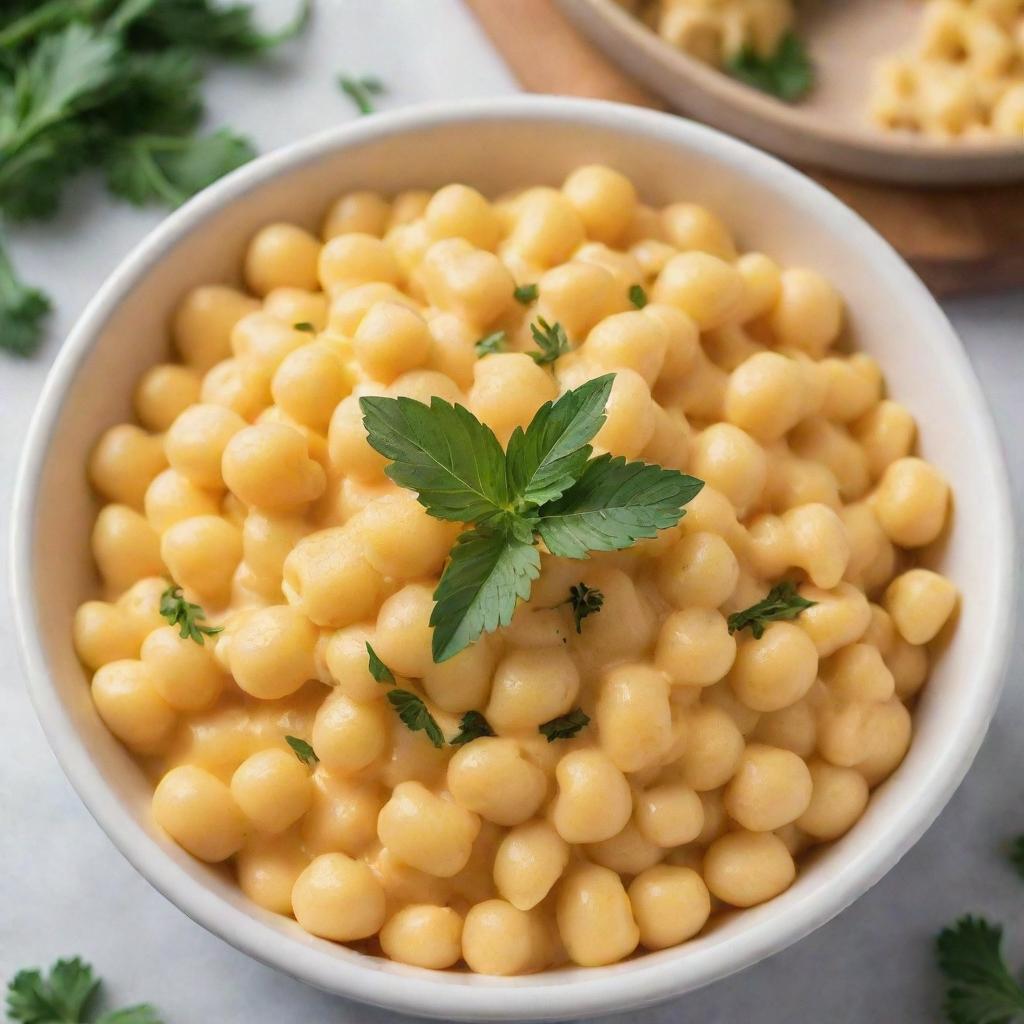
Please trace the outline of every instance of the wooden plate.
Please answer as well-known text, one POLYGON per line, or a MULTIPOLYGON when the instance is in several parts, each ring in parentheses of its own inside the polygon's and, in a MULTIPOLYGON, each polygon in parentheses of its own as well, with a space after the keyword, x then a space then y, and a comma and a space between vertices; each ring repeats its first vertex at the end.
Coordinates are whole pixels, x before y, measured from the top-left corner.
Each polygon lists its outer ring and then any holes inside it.
POLYGON ((676 49, 611 0, 556 0, 561 8, 592 41, 637 78, 680 110, 797 163, 810 164, 854 176, 919 185, 975 184, 1024 180, 1024 140, 976 140, 948 143, 901 133, 888 133, 872 128, 865 114, 872 65, 879 56, 897 49, 913 38, 921 10, 920 0, 836 0, 812 3, 801 11, 801 33, 818 69, 818 84, 811 94, 798 104, 787 104, 754 90, 676 49))

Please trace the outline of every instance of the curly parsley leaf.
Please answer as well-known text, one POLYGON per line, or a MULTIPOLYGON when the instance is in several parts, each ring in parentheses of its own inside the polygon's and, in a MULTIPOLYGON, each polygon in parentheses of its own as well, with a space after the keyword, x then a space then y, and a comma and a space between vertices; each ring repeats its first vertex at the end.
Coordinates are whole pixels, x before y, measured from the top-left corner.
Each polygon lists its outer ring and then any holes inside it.
POLYGON ((979 917, 964 916, 952 927, 942 930, 937 941, 938 966, 948 981, 944 1010, 952 1024, 1007 1024, 1024 1014, 1024 990, 1007 969, 1001 953, 1002 928, 979 917))
POLYGON ((429 622, 433 628, 432 651, 434 663, 443 662, 474 642, 484 632, 490 632, 510 622, 518 600, 528 599, 532 582, 540 573, 540 556, 532 540, 532 529, 525 538, 512 522, 503 521, 491 527, 478 527, 460 535, 434 594, 435 603, 429 622))
POLYGON ((545 365, 553 363, 559 358, 571 351, 572 347, 564 329, 560 323, 549 324, 543 317, 538 317, 536 322, 530 325, 531 334, 540 351, 528 353, 538 365, 545 365))
POLYGON ((296 755, 299 761, 308 766, 312 767, 319 759, 310 743, 295 736, 285 735, 285 741, 296 755))
POLYGON ((41 342, 43 323, 51 308, 49 298, 43 292, 20 282, 1 242, 0 245, 0 348, 19 356, 28 356, 35 352, 41 342))
POLYGON ((507 336, 505 330, 497 330, 479 339, 474 345, 474 349, 477 357, 482 358, 491 354, 497 354, 505 351, 507 347, 507 336))
POLYGON ((362 397, 360 403, 370 446, 391 461, 385 473, 398 485, 417 492, 419 501, 434 517, 460 522, 476 522, 502 512, 508 505, 504 452, 492 431, 461 405, 453 406, 438 397, 433 398, 429 406, 408 398, 362 397))
MULTIPOLYGON (((91 966, 77 957, 70 960, 57 960, 45 978, 39 969, 22 970, 16 974, 7 986, 6 1011, 9 1019, 20 1024, 84 1024, 90 1005, 100 986, 100 980, 94 976, 91 966)), ((101 1014, 95 1024, 162 1024, 154 1008, 147 1003, 101 1014)))
POLYGON ((518 285, 513 292, 514 299, 522 305, 528 305, 537 299, 539 292, 538 285, 533 283, 518 285))
POLYGON ((588 462, 580 478, 558 499, 542 507, 538 512, 537 529, 552 555, 577 559, 586 558, 588 550, 607 551, 628 548, 638 540, 654 537, 658 531, 674 526, 684 515, 684 506, 697 495, 704 482, 671 469, 605 454, 588 462))
POLYGON ((602 591, 596 588, 592 588, 581 582, 570 587, 570 595, 568 599, 561 603, 570 605, 577 634, 582 634, 582 620, 600 611, 604 602, 604 596, 602 591))
POLYGON ((788 102, 794 102, 806 94, 814 85, 814 67, 801 40, 794 33, 788 33, 780 42, 774 54, 768 57, 762 57, 750 47, 744 48, 726 62, 725 69, 732 77, 754 88, 788 102))
POLYGON ((370 643, 366 642, 365 646, 368 657, 368 668, 371 675, 378 683, 389 684, 394 684, 396 680, 394 675, 390 668, 381 660, 370 643))
POLYGON ((161 593, 159 614, 166 619, 171 626, 180 626, 179 635, 181 639, 191 639, 196 643, 203 647, 205 636, 211 636, 219 633, 224 629, 220 626, 212 627, 201 623, 206 617, 205 612, 200 605, 186 601, 183 596, 182 588, 173 584, 161 593))
POLYGON ((560 740, 573 738, 590 722, 590 718, 580 708, 576 708, 566 714, 555 718, 538 726, 538 732, 544 735, 549 743, 560 740))
POLYGON ((814 606, 817 602, 803 598, 798 592, 794 582, 786 580, 774 586, 762 600, 747 608, 729 615, 727 622, 730 635, 749 627, 755 639, 761 639, 768 622, 794 619, 804 610, 814 606))
POLYGON ((638 284, 633 284, 628 291, 628 298, 632 305, 637 309, 643 309, 648 303, 648 297, 643 287, 638 284))
POLYGON ((494 736, 494 731, 487 721, 483 714, 478 711, 471 710, 464 713, 461 719, 459 732, 449 741, 451 746, 460 746, 479 738, 494 736))
POLYGON ((389 702, 397 713, 400 719, 410 731, 424 731, 435 748, 442 748, 445 744, 444 736, 438 724, 420 697, 414 693, 400 689, 392 689, 386 695, 389 702))

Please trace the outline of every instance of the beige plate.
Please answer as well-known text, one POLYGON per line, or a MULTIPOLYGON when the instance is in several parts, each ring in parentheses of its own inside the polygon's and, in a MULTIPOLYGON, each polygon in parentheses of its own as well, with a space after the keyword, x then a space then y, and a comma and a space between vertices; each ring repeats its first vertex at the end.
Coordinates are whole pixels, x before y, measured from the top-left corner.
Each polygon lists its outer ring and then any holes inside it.
POLYGON ((1024 180, 1024 141, 972 141, 952 144, 925 140, 906 134, 885 134, 872 128, 864 113, 873 60, 912 38, 920 11, 920 0, 834 0, 809 4, 801 15, 801 36, 806 40, 819 73, 815 91, 799 104, 789 105, 760 93, 675 49, 611 0, 557 0, 560 6, 587 36, 639 80, 684 111, 709 124, 746 139, 793 162, 817 165, 850 175, 911 184, 973 184, 1024 180))

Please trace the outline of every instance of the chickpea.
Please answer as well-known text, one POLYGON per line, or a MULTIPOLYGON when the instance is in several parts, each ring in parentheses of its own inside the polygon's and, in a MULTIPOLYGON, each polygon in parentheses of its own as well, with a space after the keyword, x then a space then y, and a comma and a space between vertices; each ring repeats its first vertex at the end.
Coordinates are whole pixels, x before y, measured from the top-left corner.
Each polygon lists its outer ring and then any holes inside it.
POLYGON ((321 705, 314 720, 312 732, 312 744, 326 770, 340 776, 350 775, 369 765, 384 752, 391 731, 392 717, 390 710, 380 701, 359 704, 344 692, 334 691, 321 705))
POLYGON ((868 801, 868 786, 861 774, 853 769, 834 766, 820 759, 814 759, 808 765, 812 783, 812 795, 808 807, 796 821, 797 827, 819 840, 827 841, 835 839, 846 833, 861 816, 868 801))
POLYGON ((557 765, 556 775, 559 791, 553 809, 552 822, 561 837, 571 843, 596 843, 615 835, 625 827, 632 810, 632 796, 626 778, 605 753, 595 748, 573 751, 563 756, 557 765))
POLYGON ((664 622, 659 633, 655 655, 655 665, 669 677, 673 685, 708 686, 722 679, 730 671, 737 654, 736 640, 729 634, 726 619, 714 609, 692 607, 671 613, 664 622))
POLYGON ((634 917, 639 928, 640 944, 649 950, 663 949, 680 943, 700 932, 710 915, 711 903, 707 886, 699 874, 688 867, 661 865, 652 867, 637 875, 629 886, 628 893, 634 917))
POLYGON ((215 495, 196 486, 186 477, 173 469, 166 469, 155 477, 146 490, 144 505, 147 519, 159 533, 182 520, 195 516, 218 515, 220 505, 215 495))
POLYGON ((739 699, 750 708, 760 711, 774 711, 795 703, 805 694, 815 680, 818 666, 818 656, 813 642, 799 626, 786 622, 774 622, 768 625, 760 639, 751 638, 738 647, 735 663, 729 676, 730 685, 739 699))
POLYGON ((182 765, 172 769, 164 775, 154 791, 152 805, 154 819, 177 843, 198 859, 211 863, 225 860, 241 848, 245 840, 246 821, 227 786, 210 773, 194 765, 182 765))
POLYGON ((176 348, 187 365, 201 374, 231 355, 230 338, 235 324, 245 316, 260 309, 258 301, 233 288, 219 285, 197 287, 189 292, 178 306, 173 319, 172 334, 176 348))
POLYGON ((336 236, 327 241, 319 251, 317 276, 324 291, 332 295, 354 286, 371 283, 397 284, 400 278, 400 268, 388 244, 368 233, 351 232, 336 236))
POLYGON ((636 207, 636 193, 633 184, 622 174, 604 166, 590 165, 575 169, 564 182, 562 191, 581 218, 587 235, 591 238, 609 245, 615 244, 622 236, 632 221, 636 207))
POLYGON ((225 645, 228 666, 238 686, 248 694, 261 700, 275 700, 292 694, 307 681, 316 677, 314 652, 318 638, 318 631, 302 613, 285 604, 257 609, 248 613, 231 634, 222 636, 218 648, 225 645))
POLYGON ((290 287, 280 287, 274 289, 264 297, 263 310, 297 330, 299 324, 308 324, 317 335, 325 329, 328 317, 328 299, 322 292, 290 287))
POLYGON ((381 949, 391 960, 419 967, 438 970, 454 966, 462 954, 463 918, 450 907, 413 904, 401 908, 385 923, 380 932, 381 949))
POLYGON ((431 341, 426 321, 416 312, 398 302, 380 302, 370 308, 355 331, 355 355, 365 373, 373 379, 388 383, 407 371, 423 365, 429 356, 431 341))
POLYGON ((295 350, 285 357, 275 372, 271 385, 274 402, 289 416, 301 424, 321 433, 326 433, 334 409, 350 388, 349 376, 340 353, 335 346, 326 342, 314 342, 295 350))
POLYGON ((812 703, 813 686, 807 697, 779 710, 761 714, 752 734, 753 738, 762 743, 791 751, 806 760, 816 750, 817 732, 817 723, 816 716, 812 703))
POLYGON ((770 899, 784 891, 792 882, 795 875, 795 868, 792 857, 782 840, 770 832, 737 831, 728 833, 713 842, 706 853, 704 863, 704 879, 712 895, 733 906, 749 907, 770 899))
POLYGON ((565 262, 585 239, 585 224, 572 199, 554 189, 534 188, 522 194, 517 201, 512 229, 505 243, 506 248, 523 260, 542 267, 550 267, 565 262))
POLYGON ((338 198, 329 209, 321 229, 322 235, 326 242, 339 235, 357 233, 380 237, 384 234, 392 214, 392 207, 378 193, 368 190, 363 190, 345 194, 338 198))
POLYGON ((867 756, 857 763, 856 768, 870 787, 877 785, 888 777, 901 763, 909 747, 912 735, 912 721, 909 711, 897 698, 876 706, 871 711, 871 724, 867 745, 867 756))
POLYGON ((820 365, 826 384, 824 400, 820 412, 826 418, 835 421, 845 423, 855 420, 876 406, 881 398, 882 380, 881 371, 876 361, 862 352, 847 358, 830 357, 823 360, 820 365))
POLYGON ((918 458, 906 457, 892 462, 883 473, 874 497, 874 510, 882 527, 893 542, 903 547, 919 547, 929 544, 939 536, 945 523, 950 499, 948 484, 935 468, 918 458))
POLYGON ((429 623, 434 604, 432 588, 422 584, 408 584, 384 601, 377 616, 375 648, 378 655, 394 672, 406 677, 423 678, 433 664, 432 649, 432 630, 429 623))
POLYGON ((171 425, 165 438, 167 458, 171 466, 198 487, 215 490, 225 487, 220 467, 224 451, 231 438, 246 427, 245 420, 234 411, 217 405, 199 404, 185 409, 171 425))
POLYGON ((222 464, 224 480, 231 491, 247 504, 271 511, 285 511, 299 507, 319 497, 325 489, 324 469, 309 456, 308 442, 299 431, 283 424, 264 423, 245 428, 232 436, 224 451, 222 464))
POLYGON ((433 663, 428 666, 422 679, 423 688, 430 700, 442 710, 452 713, 461 713, 485 706, 490 692, 496 657, 493 643, 486 635, 479 638, 474 644, 441 663, 433 663))
POLYGON ((225 605, 230 595, 233 576, 242 557, 242 543, 240 531, 226 520, 217 515, 201 515, 183 519, 166 529, 161 540, 161 555, 172 576, 179 585, 193 590, 205 601, 215 606, 225 605))
POLYGON ((627 294, 619 295, 615 278, 608 270, 595 264, 575 260, 545 271, 537 283, 539 295, 537 313, 552 323, 559 322, 571 339, 584 337, 607 317, 624 312, 629 308, 627 294))
POLYGON ((430 199, 424 212, 424 218, 428 232, 433 239, 462 238, 478 249, 492 250, 496 247, 501 235, 501 224, 490 204, 478 191, 465 185, 453 184, 439 189, 430 199))
POLYGON ((91 547, 101 575, 111 589, 116 592, 122 592, 136 582, 146 577, 163 575, 166 571, 160 551, 160 538, 143 516, 124 505, 110 504, 101 509, 92 532, 91 547))
POLYGON ((699 251, 682 252, 669 260, 657 278, 652 293, 653 301, 674 305, 693 318, 702 332, 733 322, 741 311, 745 291, 743 279, 733 267, 715 255, 699 251))
POLYGON ((614 836, 596 843, 589 844, 585 847, 587 856, 592 862, 611 869, 621 875, 633 876, 660 862, 665 852, 658 846, 647 839, 631 820, 621 831, 614 836))
POLYGON ((678 763, 679 776, 686 785, 699 792, 714 790, 728 782, 738 768, 744 749, 744 737, 730 716, 716 705, 698 704, 687 713, 687 740, 678 763))
POLYGON ((168 363, 155 365, 143 375, 136 388, 134 396, 134 406, 140 422, 149 430, 160 432, 166 431, 182 411, 199 401, 200 389, 200 375, 189 367, 168 363))
POLYGON ((249 756, 236 770, 231 779, 230 790, 235 802, 248 819, 263 832, 275 834, 287 829, 306 813, 312 803, 312 788, 308 770, 289 750, 270 748, 249 756))
POLYGON ((662 370, 668 345, 668 331, 657 319, 639 311, 629 311, 605 317, 591 329, 581 350, 583 358, 604 370, 613 372, 627 369, 639 374, 649 388, 653 387, 662 370))
POLYGON ((634 919, 629 899, 618 875, 612 870, 597 865, 581 864, 569 873, 560 885, 557 896, 556 913, 559 933, 571 960, 582 966, 599 966, 615 962, 629 955, 639 943, 639 929, 634 919))
POLYGON ((141 511, 145 493, 151 482, 166 466, 167 462, 160 439, 150 435, 134 425, 122 424, 105 431, 90 459, 89 474, 93 486, 107 501, 117 502, 141 511))
POLYGON ((292 909, 299 924, 311 934, 336 941, 351 941, 375 934, 384 922, 386 911, 385 894, 367 864, 340 853, 326 853, 316 857, 296 880, 292 895, 292 909))
POLYGON ((561 876, 569 860, 569 846, 548 821, 534 820, 512 827, 502 839, 495 856, 493 871, 495 884, 501 896, 518 909, 529 910, 541 902, 548 894, 561 876))
POLYGON ((820 359, 838 337, 842 327, 843 315, 842 300, 829 283, 814 271, 802 268, 793 268, 782 271, 778 299, 769 314, 769 322, 778 344, 783 347, 798 349, 820 359))
POLYGON ((481 329, 490 325, 511 308, 515 283, 509 271, 498 257, 492 253, 476 248, 463 238, 450 238, 432 243, 426 251, 418 271, 418 277, 430 305, 452 313, 481 329))
POLYGON ((301 832, 304 845, 313 854, 341 851, 354 857, 361 855, 377 841, 377 823, 379 814, 385 802, 385 793, 379 785, 356 779, 333 776, 319 769, 312 775, 312 802, 310 808, 301 821, 301 832))
POLYGON ((730 373, 724 396, 724 411, 726 419, 760 440, 768 442, 777 440, 798 424, 806 412, 806 402, 804 392, 804 376, 797 361, 775 352, 760 352, 750 356, 730 373))
POLYGON ((522 353, 505 353, 490 356, 477 362, 474 371, 474 382, 468 394, 469 406, 476 416, 490 427, 504 445, 516 426, 526 427, 540 405, 557 397, 557 388, 552 378, 528 356, 522 353))
POLYGON ((413 493, 404 490, 370 502, 365 509, 350 521, 351 536, 361 541, 366 560, 382 575, 400 580, 439 574, 457 535, 458 527, 429 515, 413 493))
POLYGON ((668 848, 684 845, 695 840, 702 830, 704 821, 703 806, 696 791, 683 783, 668 782, 645 790, 635 796, 635 820, 638 828, 645 838, 659 847, 668 848))
POLYGON ((108 663, 121 660, 138 658, 139 652, 139 638, 129 627, 125 616, 117 606, 103 601, 87 601, 76 609, 73 625, 74 647, 79 658, 87 668, 95 670, 108 663))
POLYGON ((502 976, 529 973, 545 966, 548 958, 550 944, 543 921, 539 914, 519 909, 500 899, 491 899, 477 904, 470 909, 465 918, 462 939, 462 955, 469 967, 476 973, 502 976))
POLYGON ((743 518, 758 505, 768 477, 768 460, 765 452, 750 436, 738 427, 725 423, 718 423, 707 428, 695 437, 691 451, 691 470, 698 477, 727 497, 736 509, 738 517, 743 518))
POLYGON ((812 640, 820 657, 827 657, 843 647, 860 640, 868 627, 871 617, 869 602, 862 591, 848 583, 841 583, 832 590, 824 590, 814 587, 804 586, 798 591, 803 598, 817 602, 812 607, 802 610, 796 622, 812 640))
POLYGON ((176 627, 164 626, 150 633, 142 643, 140 657, 148 670, 153 686, 164 700, 175 709, 183 711, 198 711, 212 706, 220 695, 227 681, 225 675, 213 657, 209 643, 199 645, 189 638, 182 638, 176 627))
POLYGON ((464 746, 454 754, 448 765, 447 785, 456 802, 487 820, 503 826, 518 825, 534 815, 546 795, 547 781, 543 771, 524 757, 519 745, 513 740, 490 737, 482 737, 464 746))
POLYGON ((877 480, 892 463, 911 454, 916 437, 916 424, 908 410, 897 403, 884 399, 851 424, 851 433, 864 449, 872 479, 877 480))
POLYGON ((564 649, 513 649, 499 663, 494 673, 490 698, 485 713, 487 720, 500 735, 525 729, 535 731, 539 725, 568 712, 573 706, 579 690, 579 672, 572 658, 564 649))
POLYGON ((331 466, 338 472, 366 483, 380 482, 384 480, 384 472, 389 460, 370 447, 359 401, 362 396, 354 394, 340 401, 332 415, 328 432, 328 447, 331 466))
POLYGON ((660 762, 672 745, 673 738, 668 678, 651 666, 640 663, 619 665, 605 673, 598 698, 596 716, 601 745, 616 766, 623 772, 635 772, 660 762))
POLYGON ((243 893, 258 906, 275 913, 290 916, 292 911, 292 892, 295 882, 310 861, 293 835, 288 833, 281 835, 266 835, 258 833, 248 839, 244 847, 235 855, 235 866, 239 886, 243 893))
POLYGON ((861 700, 881 702, 891 699, 894 694, 894 682, 893 675, 885 664, 878 649, 868 644, 858 643, 841 649, 822 666, 821 676, 831 693, 841 700, 861 700))
POLYGON ((150 752, 160 747, 169 736, 176 722, 176 712, 161 696, 146 665, 138 661, 126 659, 107 663, 99 668, 93 676, 91 690, 93 701, 100 716, 110 731, 132 749, 142 752, 150 752))
POLYGON ((772 831, 796 820, 807 808, 810 802, 812 789, 811 777, 804 761, 791 751, 755 743, 746 747, 734 777, 726 787, 723 800, 727 814, 744 828, 754 832, 772 831))
POLYGON ((706 207, 692 203, 680 202, 669 205, 662 210, 661 217, 669 242, 681 250, 694 250, 713 255, 726 262, 736 260, 736 249, 729 230, 719 217, 706 207))

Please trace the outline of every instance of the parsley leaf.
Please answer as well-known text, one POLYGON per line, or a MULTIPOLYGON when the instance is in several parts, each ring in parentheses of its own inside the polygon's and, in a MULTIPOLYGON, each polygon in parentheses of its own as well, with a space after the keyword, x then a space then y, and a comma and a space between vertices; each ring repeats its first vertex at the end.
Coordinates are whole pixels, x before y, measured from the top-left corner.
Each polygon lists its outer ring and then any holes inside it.
POLYGON ((549 743, 559 740, 572 738, 590 722, 590 718, 579 707, 565 714, 555 718, 538 726, 538 731, 546 737, 549 743))
POLYGON ((392 689, 386 695, 389 702, 396 711, 402 722, 412 731, 425 731, 434 748, 442 748, 445 744, 444 736, 436 721, 427 708, 422 698, 412 692, 400 689, 392 689))
POLYGON ((19 356, 31 355, 38 347, 42 339, 42 324, 51 307, 49 299, 43 292, 22 283, 18 278, 2 244, 0 244, 0 347, 19 356))
POLYGON ((794 33, 788 33, 781 41, 775 53, 768 57, 762 57, 749 47, 744 48, 726 62, 725 69, 732 77, 754 88, 791 103, 806 94, 814 85, 814 68, 802 42, 794 33))
POLYGON ((530 283, 517 286, 513 291, 513 295, 516 301, 523 305, 528 305, 537 299, 539 293, 538 284, 530 283))
MULTIPOLYGON (((94 976, 91 966, 77 957, 70 960, 57 960, 45 978, 39 969, 22 970, 16 974, 7 987, 6 1011, 9 1020, 23 1024, 81 1024, 85 1021, 89 1006, 100 986, 100 981, 94 976)), ((162 1024, 153 1006, 142 1004, 102 1014, 95 1024, 162 1024)))
POLYGON ((285 740, 296 755, 299 761, 311 767, 319 761, 312 745, 298 737, 286 735, 285 740))
POLYGON ((766 624, 773 621, 790 620, 795 618, 804 610, 814 606, 817 602, 800 597, 794 582, 786 580, 774 586, 762 600, 747 608, 729 615, 727 622, 730 635, 748 627, 756 640, 763 636, 766 624))
POLYGON ((539 366, 554 363, 557 359, 571 351, 572 347, 564 329, 560 323, 549 324, 543 317, 538 317, 536 322, 530 325, 531 333, 540 351, 528 353, 539 366))
POLYGON ((571 558, 585 558, 588 550, 605 551, 624 549, 641 539, 654 537, 659 530, 674 526, 685 513, 683 507, 699 493, 704 482, 680 472, 641 462, 626 462, 625 458, 606 454, 589 461, 579 479, 559 498, 538 510, 537 529, 552 555, 571 558))
POLYGON ((540 556, 532 541, 532 529, 525 538, 512 522, 502 521, 491 527, 478 527, 460 535, 451 553, 450 560, 434 593, 435 604, 429 622, 433 628, 432 651, 434 663, 443 662, 474 642, 485 631, 490 632, 510 622, 518 599, 526 600, 529 596, 531 584, 540 574, 540 556))
POLYGON ((197 192, 248 161, 256 154, 251 142, 223 128, 209 136, 199 137, 156 135, 139 135, 116 144, 107 160, 107 183, 111 192, 135 205, 158 203, 170 206, 179 206, 197 192))
POLYGON ((375 110, 371 97, 382 94, 386 91, 383 82, 378 78, 371 76, 352 77, 345 75, 339 75, 337 79, 338 86, 352 101, 361 115, 372 114, 375 110))
POLYGON ((507 347, 507 336, 505 330, 497 330, 479 339, 474 345, 475 352, 478 358, 482 358, 488 355, 504 352, 507 347))
POLYGON ((643 309, 648 303, 648 297, 643 287, 638 284, 633 284, 628 291, 628 296, 629 300, 634 307, 638 309, 643 309))
POLYGON ((217 634, 224 630, 222 626, 213 627, 201 624, 206 617, 204 611, 200 605, 188 602, 184 599, 181 587, 172 584, 161 595, 159 613, 171 626, 180 625, 179 637, 183 639, 191 639, 200 646, 204 646, 204 637, 217 634))
POLYGON ((584 582, 570 586, 570 597, 561 604, 570 604, 577 634, 582 634, 581 624, 583 619, 600 611, 604 601, 604 595, 600 589, 588 587, 584 582))
POLYGON ((942 930, 937 941, 937 953, 939 968, 948 980, 944 1009, 952 1024, 1006 1024, 1024 1014, 1024 991, 1007 969, 1001 953, 1002 928, 979 917, 964 916, 953 927, 942 930))
POLYGON ((398 485, 417 492, 419 501, 434 517, 460 522, 476 522, 505 510, 508 503, 504 453, 492 431, 461 405, 453 406, 438 397, 433 397, 429 406, 406 397, 390 398, 372 396, 359 399, 370 446, 391 461, 385 473, 398 485))
POLYGON ((525 431, 520 427, 516 428, 509 440, 506 457, 509 490, 515 499, 538 505, 558 498, 579 478, 592 452, 589 442, 605 422, 604 411, 615 375, 608 374, 591 380, 559 397, 555 402, 546 402, 538 410, 525 431))
POLYGON ((1024 834, 1016 838, 1013 842, 1010 853, 1010 860, 1019 875, 1024 879, 1024 834))
POLYGON ((395 676, 388 666, 384 664, 374 650, 370 643, 367 641, 365 645, 368 657, 368 666, 370 674, 378 683, 393 684, 396 682, 395 676))
POLYGON ((473 709, 464 713, 461 719, 459 732, 449 741, 451 746, 460 746, 479 738, 492 736, 496 735, 482 713, 473 709))
POLYGON ((316 329, 314 325, 307 321, 293 323, 293 329, 299 331, 312 334, 316 334, 316 329))

